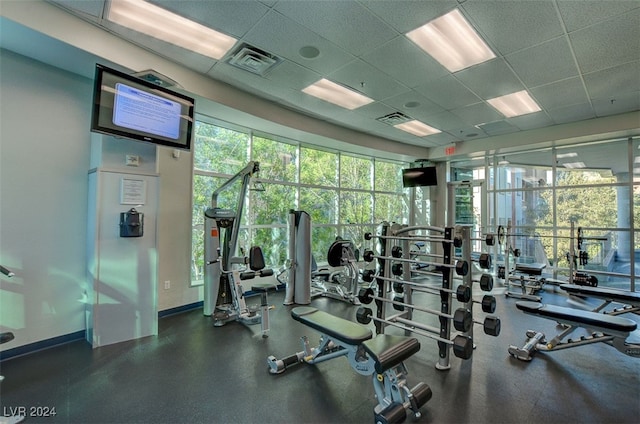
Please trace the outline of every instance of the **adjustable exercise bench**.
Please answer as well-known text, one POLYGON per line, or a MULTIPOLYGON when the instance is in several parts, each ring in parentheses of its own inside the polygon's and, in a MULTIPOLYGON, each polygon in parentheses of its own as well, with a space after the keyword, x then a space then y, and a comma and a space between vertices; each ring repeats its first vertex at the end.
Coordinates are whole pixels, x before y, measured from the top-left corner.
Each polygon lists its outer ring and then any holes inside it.
POLYGON ((511 345, 508 350, 512 356, 525 361, 531 361, 534 351, 553 351, 601 342, 608 344, 625 354, 634 357, 640 357, 640 345, 627 342, 628 335, 637 328, 637 323, 626 318, 614 316, 571 308, 526 301, 521 301, 516 303, 517 308, 528 314, 557 321, 565 328, 551 340, 546 340, 544 333, 529 330, 526 334, 528 339, 525 345, 521 348, 511 345), (568 339, 564 341, 562 340, 578 328, 586 328, 593 332, 590 337, 583 336, 576 340, 568 339))
POLYGON ((546 281, 545 277, 541 277, 543 271, 546 265, 541 263, 517 263, 514 270, 515 274, 506 276, 508 289, 505 296, 536 301, 538 302, 542 299, 536 294, 542 290, 546 281), (520 293, 510 290, 510 286, 515 286, 520 287, 521 291, 520 293))
POLYGON ((283 373, 287 367, 303 362, 315 364, 346 355, 350 364, 355 371, 361 375, 372 376, 374 389, 378 404, 374 409, 374 418, 376 423, 401 423, 406 419, 407 410, 411 410, 417 418, 421 416, 419 409, 431 398, 432 392, 427 384, 420 382, 413 389, 409 389, 406 384, 407 371, 403 361, 420 350, 420 345, 417 338, 382 334, 375 337, 370 329, 362 325, 324 312, 312 307, 296 307, 290 312, 294 319, 320 332, 321 336, 319 346, 315 348, 310 348, 307 337, 302 337, 303 351, 279 360, 272 356, 268 356, 269 371, 273 374, 283 373))
MULTIPOLYGON (((559 286, 571 295, 581 297, 587 297, 599 299, 603 301, 600 305, 590 310, 594 312, 599 312, 610 315, 618 315, 626 313, 634 313, 640 315, 640 293, 636 292, 625 291, 607 288, 586 286, 570 284, 563 284, 559 286), (603 309, 613 302, 625 305, 622 307, 607 311, 603 309)), ((586 305, 580 305, 586 308, 586 305)))

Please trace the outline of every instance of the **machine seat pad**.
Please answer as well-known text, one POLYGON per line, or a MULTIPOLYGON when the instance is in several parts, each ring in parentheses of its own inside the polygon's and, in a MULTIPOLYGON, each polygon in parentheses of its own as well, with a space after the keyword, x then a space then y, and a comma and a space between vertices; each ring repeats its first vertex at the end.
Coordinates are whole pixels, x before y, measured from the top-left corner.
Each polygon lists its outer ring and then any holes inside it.
POLYGON ((607 288, 585 286, 569 284, 563 284, 559 286, 570 294, 590 296, 633 305, 640 305, 640 292, 635 292, 625 291, 607 288))
POLYGON ((541 275, 543 270, 547 266, 542 263, 517 263, 515 267, 515 271, 531 275, 541 275))
POLYGON ((292 318, 320 332, 349 345, 358 345, 367 340, 372 338, 372 331, 368 328, 362 325, 330 314, 312 307, 297 307, 291 310, 292 318))
POLYGON ((272 290, 277 290, 278 286, 276 283, 272 283, 265 282, 261 283, 257 283, 252 285, 251 289, 252 291, 261 292, 266 292, 272 290))
POLYGON ((420 344, 416 338, 410 337, 381 334, 370 340, 365 341, 363 344, 365 350, 375 362, 375 371, 380 374, 405 360, 420 350, 420 344))
POLYGON ((616 316, 607 315, 599 313, 552 305, 544 304, 528 301, 520 301, 516 303, 517 308, 527 313, 541 316, 546 318, 558 320, 559 322, 568 321, 590 327, 600 327, 605 333, 609 330, 621 332, 629 332, 634 331, 637 327, 637 323, 628 319, 616 316))

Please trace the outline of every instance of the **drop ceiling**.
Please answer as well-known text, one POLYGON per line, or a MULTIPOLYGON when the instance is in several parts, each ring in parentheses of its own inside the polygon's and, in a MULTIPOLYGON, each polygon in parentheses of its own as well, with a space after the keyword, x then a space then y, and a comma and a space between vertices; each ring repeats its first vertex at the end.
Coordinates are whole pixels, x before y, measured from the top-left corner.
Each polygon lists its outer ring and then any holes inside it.
POLYGON ((150 0, 154 4, 239 39, 236 47, 218 61, 173 46, 102 19, 104 4, 103 0, 57 1, 52 3, 125 39, 200 73, 304 114, 342 126, 402 143, 430 148, 462 141, 472 143, 490 137, 640 110, 640 1, 510 0, 387 1, 383 0, 286 1, 226 1, 214 0, 170 1, 150 0), (490 61, 451 73, 407 38, 404 34, 457 7, 497 55, 490 61), (350 112, 306 94, 300 90, 324 77, 359 91, 375 101, 350 112), (487 99, 526 89, 543 110, 539 112, 507 119, 487 103, 487 99), (421 121, 443 132, 421 138, 405 133, 378 118, 398 113, 421 121), (231 57, 243 48, 255 48, 259 54, 240 57, 234 62, 231 57), (263 56, 273 60, 273 66, 264 69, 263 56))

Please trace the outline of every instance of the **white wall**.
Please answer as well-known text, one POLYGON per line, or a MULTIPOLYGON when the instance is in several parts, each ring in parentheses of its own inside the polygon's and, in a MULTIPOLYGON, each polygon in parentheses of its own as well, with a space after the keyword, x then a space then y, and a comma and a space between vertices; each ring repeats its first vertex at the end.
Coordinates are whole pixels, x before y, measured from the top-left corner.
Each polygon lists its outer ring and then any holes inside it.
MULTIPOLYGON (((90 158, 92 134, 89 130, 93 82, 88 79, 0 49, 0 263, 17 273, 13 278, 0 277, 0 331, 14 331, 15 340, 0 347, 4 350, 80 331, 85 329, 83 296, 86 288, 86 239, 88 171, 93 165, 90 158)), ((157 147, 157 171, 160 175, 160 201, 158 221, 158 307, 160 311, 193 303, 202 300, 202 288, 190 287, 191 215, 191 153, 182 151, 177 159, 172 156, 173 149, 157 147), (171 281, 171 287, 165 291, 163 281, 171 281)), ((141 154, 137 151, 125 152, 114 139, 115 151, 108 151, 102 159, 112 166, 126 153, 141 154)))
POLYGON ((14 331, 17 340, 2 345, 3 350, 84 329, 84 304, 82 300, 86 277, 86 248, 87 174, 90 152, 90 110, 92 86, 91 81, 0 49, 0 262, 17 273, 15 278, 0 277, 0 328, 14 331))

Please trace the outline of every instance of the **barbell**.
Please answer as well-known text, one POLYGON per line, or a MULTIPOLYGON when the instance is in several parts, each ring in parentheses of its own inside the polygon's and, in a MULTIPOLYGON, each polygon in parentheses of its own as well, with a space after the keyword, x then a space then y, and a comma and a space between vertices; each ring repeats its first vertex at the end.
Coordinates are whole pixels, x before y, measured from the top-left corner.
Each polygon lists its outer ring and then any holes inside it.
MULTIPOLYGON (((582 227, 578 227, 576 240, 577 244, 577 249, 580 250, 582 249, 582 245, 585 240, 604 241, 609 240, 605 237, 597 237, 593 236, 587 237, 584 236, 582 227)), ((509 234, 515 236, 532 236, 545 238, 568 239, 574 238, 570 236, 546 235, 517 234, 509 234)), ((506 232, 503 226, 499 225, 497 231, 497 240, 500 245, 504 244, 504 241, 506 236, 506 232)))
POLYGON ((366 232, 364 235, 365 240, 371 240, 377 238, 382 240, 386 240, 413 241, 436 242, 454 243, 454 245, 461 242, 455 239, 445 239, 444 237, 440 237, 414 236, 389 236, 375 235, 370 232, 366 232))
MULTIPOLYGON (((387 303, 404 308, 408 308, 438 316, 443 318, 452 320, 455 329, 461 332, 468 332, 473 323, 479 324, 484 326, 485 335, 498 336, 500 332, 500 321, 498 317, 492 316, 487 316, 483 322, 474 321, 471 311, 465 308, 458 308, 453 315, 445 313, 435 310, 406 303, 399 301, 397 297, 392 300, 384 297, 376 296, 372 288, 363 288, 359 290, 358 298, 362 304, 368 304, 375 300, 387 303)), ((377 277, 380 278, 387 278, 385 277, 377 277)), ((495 305, 492 307, 495 309, 495 305)))
MULTIPOLYGON (((492 264, 491 255, 487 253, 481 253, 479 257, 478 262, 481 268, 486 269, 490 269, 492 264)), ((440 254, 436 254, 423 252, 420 251, 410 250, 409 254, 415 256, 424 256, 438 258, 444 258, 444 256, 440 254)), ((397 258, 402 256, 402 248, 399 246, 394 246, 392 249, 392 256, 397 258)), ((458 257, 453 258, 457 260, 462 260, 462 258, 458 257)))
MULTIPOLYGON (((472 282, 478 282, 482 290, 488 292, 492 290, 494 282, 493 280, 493 276, 489 274, 483 274, 480 279, 472 279, 472 282)), ((397 276, 402 276, 402 268, 401 264, 393 264, 392 267, 392 273, 397 276)), ((434 272, 421 270, 412 270, 411 272, 416 274, 434 276, 439 276, 441 275, 434 272)))
MULTIPOLYGON (((394 326, 405 330, 409 330, 416 333, 435 340, 453 346, 453 351, 455 356, 465 360, 471 358, 473 351, 473 341, 470 336, 458 335, 452 340, 446 339, 425 331, 420 331, 415 328, 409 328, 392 321, 385 320, 374 316, 371 308, 361 306, 358 309, 356 315, 356 320, 362 324, 368 324, 373 320, 388 325, 394 326)), ((418 328, 422 328, 423 327, 417 324, 418 328)))
POLYGON ((455 269, 457 275, 464 276, 468 274, 469 270, 469 266, 466 261, 458 260, 455 265, 453 264, 449 264, 437 263, 425 261, 418 261, 410 259, 406 259, 398 257, 390 257, 377 255, 371 250, 366 250, 363 255, 363 259, 367 262, 371 262, 375 259, 390 260, 401 262, 416 263, 414 264, 422 263, 430 265, 442 267, 455 269))

